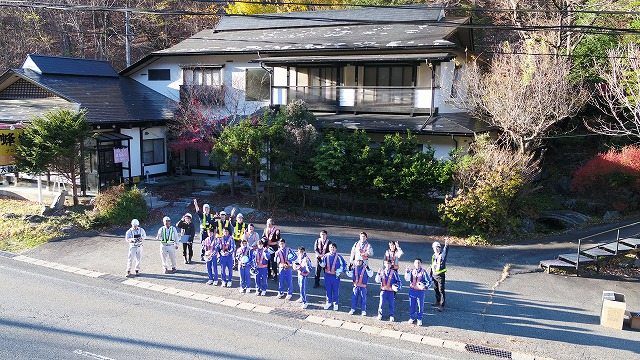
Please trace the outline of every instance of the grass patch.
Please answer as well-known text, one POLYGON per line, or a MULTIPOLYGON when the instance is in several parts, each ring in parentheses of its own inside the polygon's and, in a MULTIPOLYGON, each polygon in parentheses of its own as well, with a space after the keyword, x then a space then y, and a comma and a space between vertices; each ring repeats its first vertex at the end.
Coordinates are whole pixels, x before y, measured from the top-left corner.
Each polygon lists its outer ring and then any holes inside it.
POLYGON ((78 226, 76 219, 84 213, 84 208, 66 208, 56 215, 45 217, 39 215, 41 210, 42 206, 34 202, 5 198, 0 198, 0 217, 2 217, 3 225, 0 231, 0 250, 19 253, 55 239, 65 236, 65 233, 61 231, 61 228, 68 225, 73 225, 76 229, 78 226))

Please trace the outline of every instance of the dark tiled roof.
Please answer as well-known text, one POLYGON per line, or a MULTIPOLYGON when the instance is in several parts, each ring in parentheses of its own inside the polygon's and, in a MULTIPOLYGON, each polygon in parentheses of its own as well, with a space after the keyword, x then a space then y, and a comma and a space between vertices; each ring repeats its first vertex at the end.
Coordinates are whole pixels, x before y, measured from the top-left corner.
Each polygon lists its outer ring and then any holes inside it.
POLYGON ((454 113, 440 114, 431 119, 427 116, 416 116, 389 114, 336 114, 316 113, 318 123, 320 127, 329 128, 344 128, 352 130, 363 129, 368 132, 375 133, 388 133, 405 132, 408 130, 415 134, 446 135, 466 135, 470 136, 474 134, 491 131, 492 129, 489 125, 481 121, 473 119, 468 113, 454 113))
POLYGON ((118 77, 119 76, 108 61, 104 61, 76 58, 51 56, 31 54, 29 57, 38 67, 43 74, 75 75, 84 76, 118 77))
POLYGON ((302 27, 314 27, 318 26, 375 23, 430 21, 437 21, 441 19, 443 11, 439 9, 435 9, 422 5, 409 5, 384 8, 374 7, 368 7, 339 10, 333 10, 298 12, 254 15, 250 16, 226 15, 219 22, 216 27, 216 31, 228 31, 302 27))
MULTIPOLYGON (((14 69, 13 72, 38 84, 50 90, 62 98, 75 105, 80 109, 87 109, 87 116, 90 124, 124 124, 154 121, 165 121, 171 119, 175 110, 177 103, 172 100, 132 79, 124 77, 104 77, 61 75, 49 75, 39 74, 28 69, 14 69)), ((41 99, 43 101, 31 100, 34 111, 37 111, 36 107, 47 108, 37 104, 51 99, 41 99)), ((8 104, 17 100, 4 100, 0 103, 8 104)))
POLYGON ((257 53, 255 52, 278 53, 299 51, 365 50, 386 50, 409 49, 424 50, 457 48, 455 43, 446 41, 457 30, 457 26, 467 21, 467 18, 450 19, 446 24, 438 23, 401 23, 375 24, 268 29, 217 32, 213 30, 204 30, 170 48, 155 52, 154 55, 257 53))

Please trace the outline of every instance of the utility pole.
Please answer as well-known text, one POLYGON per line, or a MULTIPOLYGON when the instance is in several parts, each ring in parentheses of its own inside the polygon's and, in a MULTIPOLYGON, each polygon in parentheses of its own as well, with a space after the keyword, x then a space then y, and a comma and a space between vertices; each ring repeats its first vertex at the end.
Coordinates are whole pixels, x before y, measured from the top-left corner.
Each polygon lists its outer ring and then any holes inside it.
POLYGON ((125 19, 125 36, 126 58, 126 64, 128 68, 131 64, 130 53, 130 19, 129 4, 129 0, 127 0, 126 4, 125 19))

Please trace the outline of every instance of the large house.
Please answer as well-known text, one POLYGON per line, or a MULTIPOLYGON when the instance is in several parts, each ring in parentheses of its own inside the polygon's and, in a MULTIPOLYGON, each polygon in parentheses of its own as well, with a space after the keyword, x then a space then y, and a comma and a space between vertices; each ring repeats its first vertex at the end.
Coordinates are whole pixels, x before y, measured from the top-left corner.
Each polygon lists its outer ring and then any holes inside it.
MULTIPOLYGON (((211 116, 221 117, 251 114, 267 106, 275 108, 301 98, 317 116, 323 128, 365 129, 373 140, 381 140, 385 134, 410 131, 417 135, 420 144, 434 147, 437 157, 446 157, 451 149, 466 146, 476 133, 491 131, 487 124, 477 121, 453 106, 455 98, 460 96, 459 71, 473 50, 473 35, 469 18, 448 18, 443 11, 420 5, 383 8, 363 8, 245 16, 225 15, 214 29, 202 31, 170 48, 152 53, 120 73, 178 102, 195 98, 212 109, 211 116)), ((189 165, 194 172, 211 170, 213 165, 206 153, 188 149, 180 154, 181 162, 189 165)))
POLYGON ((146 175, 164 174, 168 172, 169 156, 166 145, 166 122, 172 119, 177 103, 169 98, 129 78, 120 76, 108 62, 75 58, 29 55, 21 68, 8 70, 0 76, 0 124, 28 124, 31 118, 57 108, 68 108, 76 110, 86 110, 86 116, 92 128, 92 135, 84 142, 84 151, 88 157, 79 181, 82 190, 96 191, 108 186, 125 182, 136 182, 146 175))

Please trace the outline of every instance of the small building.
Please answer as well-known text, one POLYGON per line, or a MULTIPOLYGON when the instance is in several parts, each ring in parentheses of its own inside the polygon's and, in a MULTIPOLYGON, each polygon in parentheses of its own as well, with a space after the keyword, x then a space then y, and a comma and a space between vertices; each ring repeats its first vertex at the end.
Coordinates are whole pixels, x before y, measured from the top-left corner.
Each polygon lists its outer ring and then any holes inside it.
POLYGON ((168 173, 169 155, 167 149, 167 122, 172 119, 177 103, 173 100, 127 77, 120 76, 107 61, 37 55, 29 55, 21 68, 8 70, 0 76, 0 123, 28 125, 31 118, 57 108, 67 108, 75 110, 86 110, 86 116, 92 128, 92 135, 83 143, 87 159, 83 172, 78 180, 83 191, 97 191, 105 187, 122 183, 134 183, 141 180, 142 176, 168 173))

